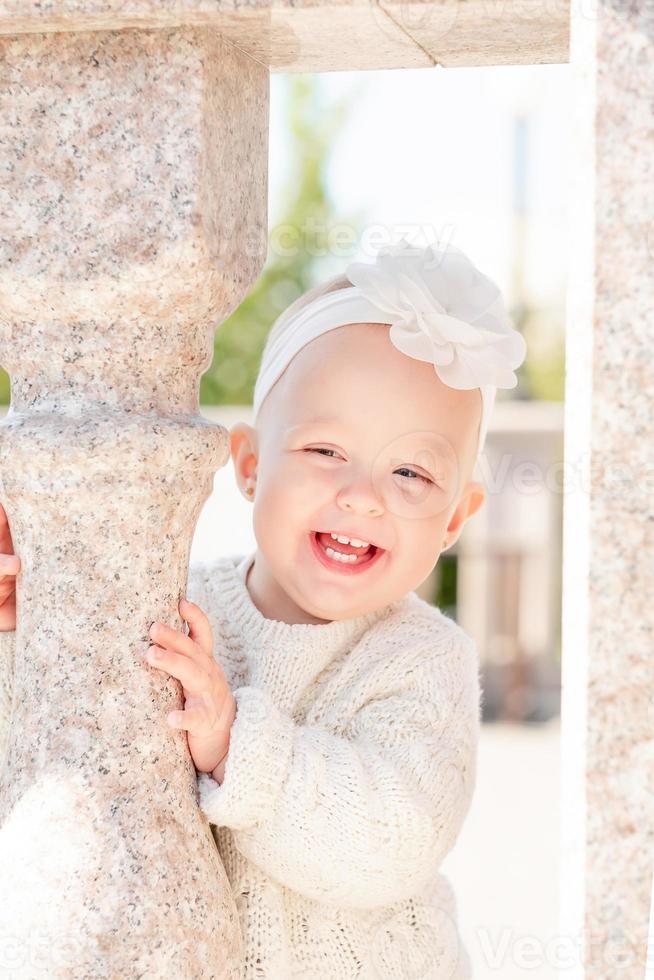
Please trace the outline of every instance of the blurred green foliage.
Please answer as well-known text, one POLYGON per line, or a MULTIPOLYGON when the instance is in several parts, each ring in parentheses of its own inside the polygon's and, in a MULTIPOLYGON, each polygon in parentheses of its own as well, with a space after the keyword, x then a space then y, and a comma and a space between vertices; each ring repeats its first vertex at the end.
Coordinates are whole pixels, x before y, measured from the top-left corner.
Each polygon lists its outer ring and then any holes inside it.
POLYGON ((564 402, 565 376, 565 348, 564 329, 561 324, 561 330, 552 330, 553 340, 546 350, 536 351, 529 338, 537 332, 526 328, 524 334, 528 345, 529 355, 526 359, 523 366, 524 374, 528 380, 529 392, 531 398, 538 400, 564 402))
POLYGON ((563 401, 565 381, 565 308, 553 305, 545 307, 537 306, 522 289, 518 301, 509 308, 511 323, 524 337, 527 344, 527 357, 516 371, 518 382, 516 389, 511 390, 507 397, 545 401, 563 401))
POLYGON ((455 615, 457 600, 457 577, 458 565, 456 553, 449 553, 445 550, 439 557, 437 566, 439 573, 437 577, 433 599, 433 603, 449 615, 455 615))

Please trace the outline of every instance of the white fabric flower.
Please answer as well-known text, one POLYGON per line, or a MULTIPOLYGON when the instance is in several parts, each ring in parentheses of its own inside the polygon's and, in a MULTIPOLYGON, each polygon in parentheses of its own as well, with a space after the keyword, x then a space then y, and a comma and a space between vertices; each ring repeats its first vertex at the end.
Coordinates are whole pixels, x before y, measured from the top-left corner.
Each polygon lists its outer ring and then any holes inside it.
POLYGON ((416 359, 432 362, 438 375, 444 383, 453 388, 470 389, 485 386, 512 388, 518 383, 514 371, 526 356, 526 342, 519 332, 511 328, 501 293, 496 285, 475 266, 462 251, 451 245, 444 249, 434 245, 416 247, 403 238, 398 245, 382 247, 378 252, 374 264, 352 262, 345 268, 348 279, 379 309, 393 318, 389 332, 390 340, 402 352, 416 359))

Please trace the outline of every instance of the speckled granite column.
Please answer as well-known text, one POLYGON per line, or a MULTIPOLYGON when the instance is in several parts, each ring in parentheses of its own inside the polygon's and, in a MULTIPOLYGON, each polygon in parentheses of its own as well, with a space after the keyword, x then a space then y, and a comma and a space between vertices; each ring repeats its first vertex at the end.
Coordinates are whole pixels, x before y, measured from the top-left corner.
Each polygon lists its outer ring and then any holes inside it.
POLYGON ((177 601, 185 592, 191 539, 200 508, 211 491, 214 471, 229 461, 229 433, 198 415, 199 379, 211 360, 214 328, 240 301, 264 264, 266 242, 268 71, 207 28, 27 35, 0 38, 1 251, 0 256, 0 359, 12 377, 12 407, 0 429, 0 491, 23 568, 19 577, 13 715, 0 786, 0 975, 16 978, 235 978, 240 976, 241 937, 236 908, 206 819, 197 806, 196 777, 183 732, 168 728, 164 716, 183 702, 179 682, 143 664, 150 624, 157 618, 180 629, 177 601))
POLYGON ((600 0, 592 5, 573 3, 571 59, 574 105, 571 205, 570 286, 568 301, 565 441, 563 695, 562 711, 563 823, 562 939, 580 970, 569 975, 604 980, 644 980, 654 845, 654 530, 653 492, 654 460, 654 303, 653 299, 654 233, 653 161, 654 27, 651 5, 639 0, 622 6, 600 0))

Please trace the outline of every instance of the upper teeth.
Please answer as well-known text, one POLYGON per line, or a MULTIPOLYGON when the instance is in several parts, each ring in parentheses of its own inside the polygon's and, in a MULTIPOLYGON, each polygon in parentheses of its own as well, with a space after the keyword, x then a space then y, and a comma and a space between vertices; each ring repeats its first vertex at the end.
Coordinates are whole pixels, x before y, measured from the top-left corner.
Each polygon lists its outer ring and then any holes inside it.
POLYGON ((355 547, 368 547, 370 543, 342 535, 338 535, 332 532, 331 535, 332 538, 340 543, 345 544, 349 544, 355 547))

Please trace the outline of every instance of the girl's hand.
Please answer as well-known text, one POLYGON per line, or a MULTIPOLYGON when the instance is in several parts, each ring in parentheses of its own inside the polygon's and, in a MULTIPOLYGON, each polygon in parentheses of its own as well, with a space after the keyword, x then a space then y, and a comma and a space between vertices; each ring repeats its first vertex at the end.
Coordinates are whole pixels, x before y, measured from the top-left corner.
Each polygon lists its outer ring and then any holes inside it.
POLYGON ((167 717, 168 724, 173 727, 186 730, 189 749, 197 771, 212 772, 228 752, 230 729, 236 713, 236 702, 220 665, 213 656, 213 636, 208 618, 196 604, 182 598, 179 604, 180 615, 189 624, 189 635, 158 622, 152 624, 149 634, 154 643, 147 651, 147 660, 153 666, 164 670, 181 681, 185 700, 185 710, 171 712, 167 717))
POLYGON ((0 632, 16 630, 16 577, 21 565, 20 558, 15 554, 7 517, 4 507, 0 503, 0 632))

